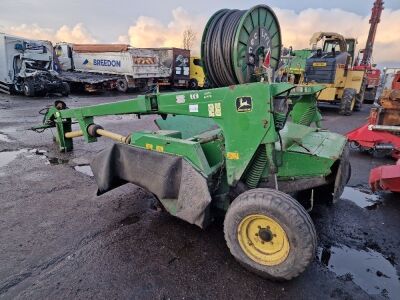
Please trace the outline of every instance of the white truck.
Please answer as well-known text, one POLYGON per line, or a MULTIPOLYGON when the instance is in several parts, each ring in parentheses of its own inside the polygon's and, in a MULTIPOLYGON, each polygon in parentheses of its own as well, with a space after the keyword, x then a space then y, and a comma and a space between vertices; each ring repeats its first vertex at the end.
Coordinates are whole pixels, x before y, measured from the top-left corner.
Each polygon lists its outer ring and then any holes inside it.
MULTIPOLYGON (((115 85, 118 90, 122 92, 126 92, 130 88, 146 89, 150 86, 157 83, 161 85, 186 86, 189 80, 189 59, 190 53, 188 50, 184 50, 187 55, 187 70, 184 79, 174 80, 174 75, 178 72, 183 74, 183 70, 176 68, 175 48, 170 48, 169 55, 167 50, 153 49, 134 48, 124 44, 81 44, 59 43, 55 47, 55 51, 60 67, 62 71, 61 76, 66 76, 64 80, 75 81, 74 77, 80 77, 91 78, 95 76, 114 76, 115 80, 107 82, 115 85)), ((182 61, 182 53, 180 57, 182 61)))
POLYGON ((0 92, 9 94, 14 93, 22 93, 28 96, 43 96, 48 93, 59 93, 66 97, 69 93, 69 85, 61 80, 54 69, 53 58, 53 47, 50 41, 32 40, 15 36, 0 33, 0 92))

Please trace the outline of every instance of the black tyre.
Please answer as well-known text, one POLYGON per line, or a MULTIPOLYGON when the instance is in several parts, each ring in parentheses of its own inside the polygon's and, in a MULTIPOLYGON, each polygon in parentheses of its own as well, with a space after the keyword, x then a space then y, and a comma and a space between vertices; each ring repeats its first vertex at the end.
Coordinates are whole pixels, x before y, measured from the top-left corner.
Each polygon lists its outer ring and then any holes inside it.
POLYGON ((282 192, 269 189, 254 189, 243 193, 234 200, 227 211, 224 222, 224 232, 226 241, 232 255, 245 267, 251 271, 263 277, 275 280, 289 280, 301 274, 314 258, 316 250, 317 238, 313 222, 304 208, 292 197, 282 192))
POLYGON ((366 89, 365 88, 364 97, 364 103, 371 104, 373 104, 375 101, 375 99, 377 91, 377 87, 372 88, 366 89))
POLYGON ((362 107, 363 104, 365 100, 366 88, 366 84, 365 79, 364 81, 361 88, 360 92, 357 94, 356 95, 356 100, 354 108, 354 111, 361 111, 362 107))
POLYGON ((126 93, 128 89, 128 82, 124 79, 121 78, 116 81, 116 87, 119 92, 121 92, 126 93))
POLYGON ((356 99, 354 107, 354 111, 361 111, 363 103, 363 98, 362 94, 357 94, 355 99, 356 99))
POLYGON ((35 96, 38 97, 45 97, 47 94, 48 93, 44 90, 40 90, 42 91, 35 91, 35 96))
POLYGON ((352 114, 356 101, 356 95, 357 93, 355 89, 350 88, 346 88, 343 93, 340 105, 340 108, 339 113, 342 115, 348 116, 352 114))
POLYGON ((35 95, 35 91, 33 83, 29 81, 25 81, 23 84, 23 91, 24 95, 30 97, 34 97, 35 95))
POLYGON ((139 92, 142 93, 146 93, 148 92, 150 88, 148 84, 148 81, 147 80, 143 80, 139 82, 136 87, 139 92))
POLYGON ((329 176, 335 176, 331 178, 332 182, 328 185, 321 186, 314 189, 314 199, 320 202, 323 202, 329 205, 335 204, 340 198, 343 192, 346 185, 350 181, 352 171, 350 161, 350 146, 347 144, 344 149, 340 159, 340 161, 336 168, 334 173, 329 176))
POLYGON ((199 85, 198 87, 198 81, 195 79, 190 79, 189 84, 189 88, 192 89, 198 89, 199 85))
POLYGON ((67 97, 70 93, 70 87, 68 83, 66 82, 64 82, 62 83, 63 89, 61 93, 63 97, 64 96, 67 97))

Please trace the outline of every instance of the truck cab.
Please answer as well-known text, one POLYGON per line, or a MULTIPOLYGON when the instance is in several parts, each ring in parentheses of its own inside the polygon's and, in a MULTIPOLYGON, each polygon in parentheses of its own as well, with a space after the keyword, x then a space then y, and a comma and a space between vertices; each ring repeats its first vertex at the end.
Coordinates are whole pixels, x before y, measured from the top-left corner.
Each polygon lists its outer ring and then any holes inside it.
POLYGON ((66 96, 69 92, 69 86, 59 78, 57 73, 54 69, 54 62, 53 47, 50 41, 36 40, 32 40, 0 33, 0 91, 8 94, 13 92, 22 93, 28 96, 42 96, 48 93, 60 93, 66 96))
POLYGON ((205 83, 205 76, 203 68, 203 65, 201 60, 200 57, 195 56, 191 56, 190 59, 190 73, 189 88, 193 89, 202 88, 204 87, 205 83))
POLYGON ((56 57, 57 57, 59 65, 62 71, 68 71, 73 70, 72 49, 71 44, 65 43, 58 43, 54 48, 56 57))

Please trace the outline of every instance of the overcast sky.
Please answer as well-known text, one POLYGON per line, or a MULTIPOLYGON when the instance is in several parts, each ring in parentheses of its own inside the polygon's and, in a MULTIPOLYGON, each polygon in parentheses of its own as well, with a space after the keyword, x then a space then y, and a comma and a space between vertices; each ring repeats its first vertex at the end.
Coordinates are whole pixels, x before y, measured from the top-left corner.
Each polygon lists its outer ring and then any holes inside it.
MULTIPOLYGON (((73 26, 78 23, 83 23, 88 30, 98 39, 105 42, 113 42, 122 34, 126 32, 128 27, 134 23, 139 16, 150 16, 167 23, 171 18, 171 10, 178 7, 182 7, 191 14, 209 16, 218 9, 225 8, 238 8, 245 9, 257 4, 266 4, 270 6, 293 10, 297 12, 309 8, 338 8, 356 13, 360 15, 369 15, 372 6, 373 0, 333 0, 329 1, 313 0, 273 0, 267 1, 251 0, 245 1, 241 0, 204 0, 200 1, 170 0, 153 1, 123 0, 72 0, 66 1, 44 0, 1 0, 0 8, 0 24, 4 27, 19 25, 23 23, 30 24, 34 23, 42 27, 57 29, 63 25, 73 26)), ((392 10, 400 9, 400 0, 385 0, 385 7, 392 10)))
MULTIPOLYGON (((314 31, 327 30, 336 31, 349 35, 355 35, 362 44, 368 31, 368 20, 374 0, 333 0, 329 1, 313 0, 272 0, 263 2, 258 0, 241 1, 237 0, 203 0, 199 1, 171 0, 158 1, 118 0, 109 1, 103 0, 72 0, 66 1, 44 0, 1 0, 0 9, 0 31, 37 38, 50 39, 54 41, 61 40, 75 42, 101 42, 105 43, 120 42, 129 42, 135 46, 145 46, 160 43, 165 47, 169 43, 179 43, 176 37, 181 35, 179 27, 193 27, 200 36, 207 19, 217 10, 223 8, 232 8, 247 9, 258 4, 267 4, 275 9, 280 20, 284 42, 296 47, 303 47, 307 45, 310 34, 314 31), (299 38, 307 41, 303 43, 299 38)), ((391 27, 391 32, 386 32, 381 26, 377 36, 385 34, 385 39, 377 42, 388 43, 394 48, 394 42, 400 42, 398 31, 400 27, 400 0, 385 0, 385 13, 386 27, 391 27), (392 34, 399 38, 394 41, 392 34)), ((400 55, 400 51, 383 53, 378 46, 377 52, 381 52, 381 60, 389 55, 400 55)), ((386 61, 400 60, 398 57, 389 57, 386 61)), ((177 44, 169 46, 182 46, 177 44)))

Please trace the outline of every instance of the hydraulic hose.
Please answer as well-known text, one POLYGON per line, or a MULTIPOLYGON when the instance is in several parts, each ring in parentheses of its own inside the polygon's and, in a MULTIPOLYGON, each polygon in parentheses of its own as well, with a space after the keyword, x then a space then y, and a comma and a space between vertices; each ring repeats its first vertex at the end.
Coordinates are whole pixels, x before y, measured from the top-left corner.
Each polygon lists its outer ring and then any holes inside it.
POLYGON ((208 80, 213 87, 220 87, 246 83, 256 81, 258 77, 265 73, 264 62, 268 54, 270 57, 270 68, 276 69, 280 60, 281 42, 280 25, 273 11, 267 5, 259 5, 247 10, 237 10, 223 9, 215 13, 209 20, 203 33, 202 42, 202 52, 203 66, 208 80))
POLYGON ((246 11, 232 10, 225 9, 227 10, 222 10, 212 19, 205 37, 205 61, 206 68, 209 72, 210 80, 215 86, 225 86, 239 83, 234 73, 232 62, 233 45, 236 31, 241 17, 246 11))

